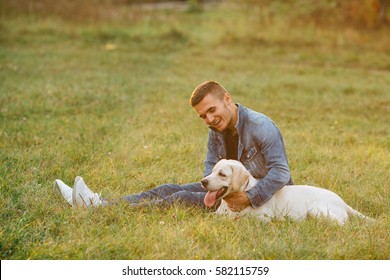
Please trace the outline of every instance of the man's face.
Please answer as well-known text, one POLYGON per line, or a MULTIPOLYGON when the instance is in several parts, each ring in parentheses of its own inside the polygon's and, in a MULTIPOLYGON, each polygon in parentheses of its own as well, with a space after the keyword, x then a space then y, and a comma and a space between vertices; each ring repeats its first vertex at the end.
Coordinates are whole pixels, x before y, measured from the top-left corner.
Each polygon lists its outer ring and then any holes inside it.
POLYGON ((199 117, 203 119, 206 124, 207 125, 216 129, 221 132, 227 128, 231 128, 236 124, 232 124, 233 114, 228 105, 231 103, 230 95, 226 93, 222 100, 208 93, 201 102, 194 106, 195 111, 198 113, 199 117))

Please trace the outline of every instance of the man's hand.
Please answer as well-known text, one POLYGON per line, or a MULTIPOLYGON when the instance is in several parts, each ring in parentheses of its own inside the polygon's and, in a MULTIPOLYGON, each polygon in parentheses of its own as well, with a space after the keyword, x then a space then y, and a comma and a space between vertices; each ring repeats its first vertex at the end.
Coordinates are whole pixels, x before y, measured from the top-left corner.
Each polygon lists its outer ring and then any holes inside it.
POLYGON ((245 192, 235 192, 237 193, 232 193, 223 198, 227 203, 230 210, 236 212, 240 211, 251 205, 250 201, 247 196, 245 192))

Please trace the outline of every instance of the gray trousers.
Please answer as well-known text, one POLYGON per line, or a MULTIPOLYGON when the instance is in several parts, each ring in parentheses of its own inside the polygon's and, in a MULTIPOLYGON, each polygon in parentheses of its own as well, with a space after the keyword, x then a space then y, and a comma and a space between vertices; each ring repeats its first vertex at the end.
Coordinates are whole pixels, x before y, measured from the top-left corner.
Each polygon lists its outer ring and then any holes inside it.
MULTIPOLYGON (((207 208, 204 203, 204 198, 207 191, 202 187, 200 182, 194 183, 181 185, 177 184, 165 184, 144 192, 137 194, 125 196, 124 199, 126 202, 132 206, 151 206, 168 207, 172 205, 177 202, 179 202, 182 204, 190 206, 198 206, 202 208, 207 208)), ((215 209, 209 209, 212 210, 217 210, 215 209)))

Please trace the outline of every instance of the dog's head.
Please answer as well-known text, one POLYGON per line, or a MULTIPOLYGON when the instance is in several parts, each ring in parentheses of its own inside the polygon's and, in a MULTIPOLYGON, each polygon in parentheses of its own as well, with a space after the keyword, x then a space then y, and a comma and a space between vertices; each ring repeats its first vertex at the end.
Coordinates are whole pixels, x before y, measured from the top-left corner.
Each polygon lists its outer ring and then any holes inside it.
POLYGON ((222 159, 215 165, 211 174, 200 181, 202 185, 208 191, 204 199, 204 202, 207 207, 213 207, 217 201, 223 198, 230 193, 236 192, 243 191, 245 187, 248 183, 250 178, 250 174, 241 162, 233 160, 228 160, 222 159))

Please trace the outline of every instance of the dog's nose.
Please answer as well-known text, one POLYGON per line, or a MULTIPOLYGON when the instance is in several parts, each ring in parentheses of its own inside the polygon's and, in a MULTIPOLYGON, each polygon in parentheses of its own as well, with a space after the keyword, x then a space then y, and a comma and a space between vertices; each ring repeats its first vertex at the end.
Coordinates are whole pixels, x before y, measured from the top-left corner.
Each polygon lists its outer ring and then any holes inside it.
POLYGON ((202 179, 201 181, 202 187, 207 188, 208 184, 208 180, 206 179, 202 179))

